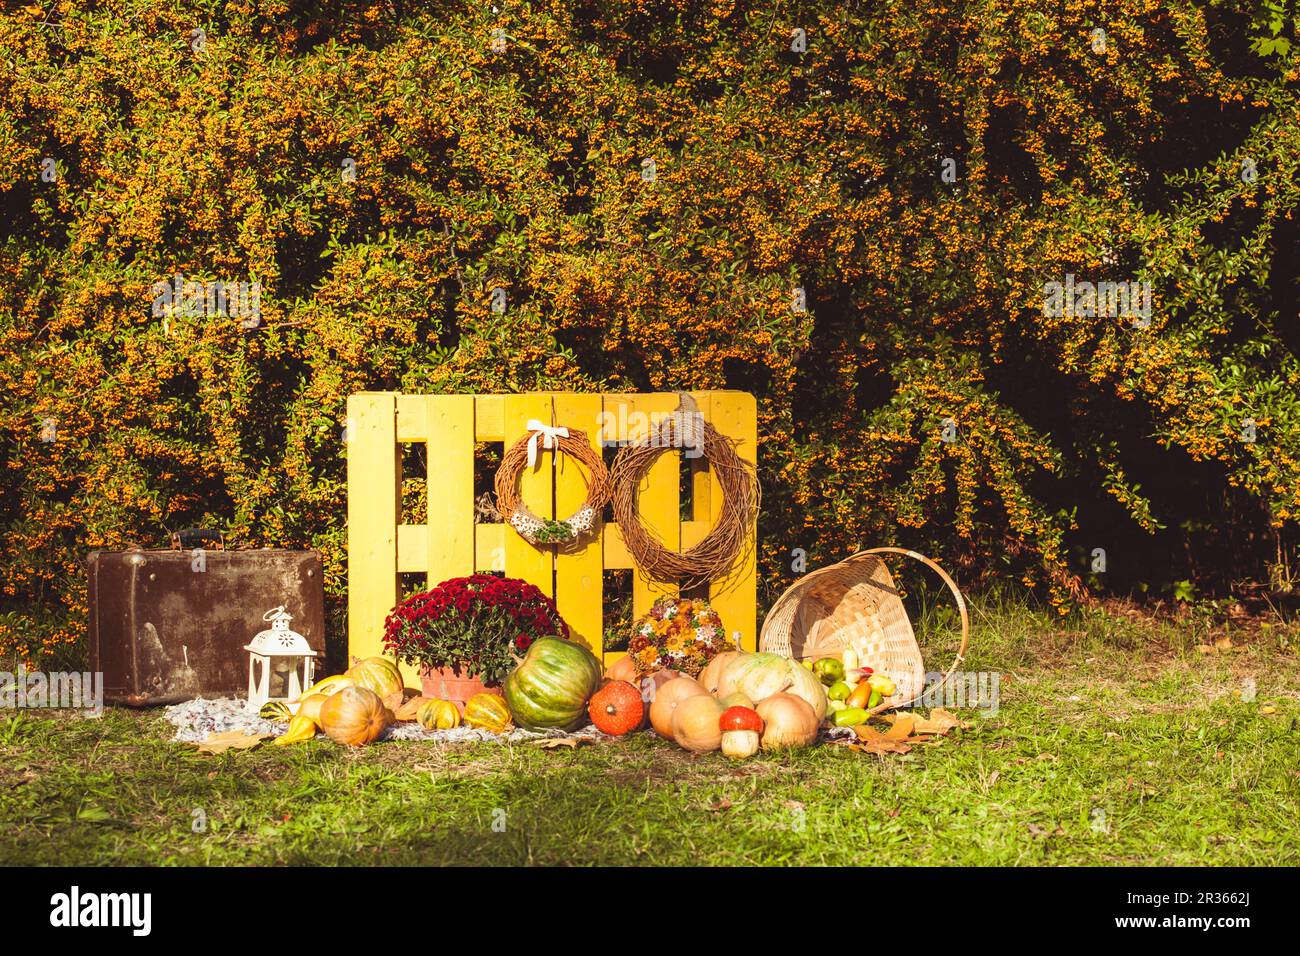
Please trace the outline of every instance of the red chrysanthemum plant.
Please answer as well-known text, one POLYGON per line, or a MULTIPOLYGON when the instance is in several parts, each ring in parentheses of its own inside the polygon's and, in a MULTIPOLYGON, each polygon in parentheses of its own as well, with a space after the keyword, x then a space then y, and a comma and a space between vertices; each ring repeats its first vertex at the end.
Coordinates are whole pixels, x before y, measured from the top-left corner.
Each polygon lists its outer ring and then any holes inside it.
POLYGON ((529 582, 486 574, 477 574, 446 580, 427 592, 411 595, 395 607, 386 618, 384 648, 404 662, 429 668, 460 667, 489 686, 500 683, 514 666, 516 656, 522 655, 537 637, 552 635, 568 638, 568 629, 551 599, 529 582))

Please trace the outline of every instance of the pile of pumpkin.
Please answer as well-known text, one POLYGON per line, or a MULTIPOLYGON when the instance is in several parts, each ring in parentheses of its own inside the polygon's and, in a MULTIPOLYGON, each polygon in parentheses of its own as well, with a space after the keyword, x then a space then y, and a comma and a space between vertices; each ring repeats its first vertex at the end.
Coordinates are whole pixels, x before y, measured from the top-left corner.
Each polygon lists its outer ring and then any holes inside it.
POLYGON ((759 751, 806 747, 816 740, 819 728, 829 708, 822 681, 802 664, 777 654, 726 651, 715 656, 696 678, 665 669, 643 678, 629 658, 619 659, 606 674, 608 681, 592 698, 590 710, 591 721, 603 732, 618 735, 640 727, 647 717, 654 732, 693 752, 721 751, 728 757, 741 760, 759 751))
POLYGON ((290 722, 286 733, 273 741, 277 744, 290 744, 314 738, 318 729, 338 743, 359 747, 374 741, 392 722, 413 721, 430 730, 451 729, 462 724, 499 734, 517 725, 529 731, 573 730, 588 724, 588 703, 602 682, 600 663, 585 646, 556 637, 538 637, 503 683, 501 694, 479 693, 467 700, 462 711, 451 701, 419 696, 407 699, 401 673, 391 660, 378 656, 356 661, 346 673, 324 679, 305 691, 296 702, 269 702, 259 713, 267 719, 290 722))
POLYGON ((476 695, 465 704, 463 717, 456 704, 450 701, 418 696, 407 699, 402 677, 396 665, 382 656, 355 661, 346 673, 325 678, 312 686, 294 702, 272 701, 261 707, 260 716, 271 720, 288 721, 288 730, 273 742, 280 746, 312 739, 319 730, 336 742, 351 746, 361 746, 371 743, 393 722, 416 721, 428 729, 451 729, 463 723, 499 734, 510 727, 511 718, 500 696, 485 693, 476 695))
POLYGON ((372 742, 392 722, 416 720, 427 729, 451 729, 461 724, 501 734, 515 725, 530 731, 576 730, 589 722, 606 735, 622 736, 649 725, 656 734, 694 752, 721 751, 730 758, 743 759, 759 751, 806 747, 816 740, 822 721, 838 709, 826 691, 826 683, 843 684, 843 668, 815 670, 776 654, 726 651, 715 656, 696 678, 666 669, 644 677, 629 658, 622 658, 602 675, 599 662, 585 646, 556 637, 539 637, 504 682, 501 694, 481 693, 469 699, 462 713, 453 702, 419 696, 407 699, 400 672, 392 661, 378 656, 355 662, 345 674, 325 678, 292 703, 272 702, 261 710, 265 718, 290 721, 288 731, 274 742, 288 744, 313 738, 318 729, 337 742, 357 747, 372 742))

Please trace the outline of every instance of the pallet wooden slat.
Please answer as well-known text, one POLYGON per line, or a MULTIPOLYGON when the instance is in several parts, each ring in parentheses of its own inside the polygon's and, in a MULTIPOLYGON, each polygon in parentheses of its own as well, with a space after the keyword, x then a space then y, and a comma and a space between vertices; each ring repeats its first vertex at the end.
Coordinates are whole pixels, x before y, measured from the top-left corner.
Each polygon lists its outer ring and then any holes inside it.
POLYGON ((397 599, 397 527, 399 519, 400 451, 396 435, 395 397, 393 393, 369 393, 348 397, 347 443, 349 588, 348 593, 349 653, 362 658, 381 653, 384 621, 397 599))
MULTIPOLYGON (((718 612, 729 633, 743 649, 753 651, 757 648, 756 615, 757 591, 755 569, 757 527, 750 534, 750 551, 726 580, 710 582, 710 603, 718 612)), ((737 453, 742 459, 756 464, 757 446, 756 404, 752 395, 740 392, 714 393, 711 399, 710 421, 720 433, 737 441, 737 453)), ((716 476, 710 473, 709 524, 716 520, 722 509, 723 497, 716 476)))
MULTIPOLYGON (((558 549, 555 558, 555 598, 559 614, 569 626, 571 638, 585 644, 599 656, 603 648, 603 574, 602 547, 597 542, 578 549, 558 549)), ((558 393, 553 396, 556 423, 583 430, 595 451, 600 454, 598 427, 602 410, 602 396, 558 393)), ((574 460, 561 456, 555 463, 555 516, 565 518, 575 513, 582 505, 588 493, 587 476, 583 468, 574 460)))
MULTIPOLYGON (((505 537, 505 572, 507 576, 524 580, 535 585, 546 595, 554 598, 554 556, 551 548, 535 546, 509 529, 505 537)), ((554 518, 554 499, 553 452, 544 451, 539 440, 538 465, 534 470, 525 468, 519 483, 521 500, 541 519, 554 518)), ((526 434, 526 422, 535 419, 547 425, 552 423, 553 402, 550 394, 507 395, 504 404, 506 429, 505 446, 509 447, 526 434)))

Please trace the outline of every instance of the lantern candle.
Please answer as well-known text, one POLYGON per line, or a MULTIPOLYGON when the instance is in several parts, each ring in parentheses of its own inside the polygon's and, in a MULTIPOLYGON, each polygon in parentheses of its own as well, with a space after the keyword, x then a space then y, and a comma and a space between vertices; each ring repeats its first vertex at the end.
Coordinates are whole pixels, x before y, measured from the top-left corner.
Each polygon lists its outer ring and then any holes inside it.
POLYGON ((288 628, 292 617, 282 605, 267 612, 262 619, 272 624, 269 628, 258 633, 244 649, 250 653, 248 704, 251 709, 258 710, 270 700, 292 701, 300 697, 303 691, 311 686, 314 674, 316 652, 312 650, 304 637, 288 628))

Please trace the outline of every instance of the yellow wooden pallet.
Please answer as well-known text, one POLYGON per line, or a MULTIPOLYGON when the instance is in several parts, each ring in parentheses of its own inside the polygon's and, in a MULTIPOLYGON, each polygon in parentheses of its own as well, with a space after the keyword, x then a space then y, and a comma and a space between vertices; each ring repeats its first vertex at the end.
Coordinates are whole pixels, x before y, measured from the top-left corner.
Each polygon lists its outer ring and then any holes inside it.
MULTIPOLYGON (((557 554, 554 548, 532 545, 501 523, 474 523, 474 458, 476 441, 513 443, 525 434, 528 419, 580 428, 597 448, 600 440, 628 442, 644 436, 644 425, 678 409, 680 399, 674 393, 612 394, 531 393, 512 395, 407 395, 390 391, 355 394, 348 399, 348 626, 350 655, 360 657, 381 653, 384 620, 399 598, 398 573, 426 574, 428 586, 479 571, 499 571, 531 582, 553 598, 574 639, 586 643, 607 665, 622 655, 602 648, 604 570, 634 569, 633 614, 646 612, 658 595, 677 591, 672 585, 649 581, 635 569, 615 523, 608 524, 579 552, 557 554), (401 515, 401 444, 424 443, 427 448, 427 515, 401 515)), ((703 539, 721 511, 722 493, 703 456, 690 460, 692 519, 680 520, 680 450, 668 449, 657 461, 640 488, 639 503, 647 527, 655 530, 669 549, 689 548, 703 539)), ((526 472, 520 484, 524 502, 540 517, 564 518, 579 509, 587 490, 579 466, 545 451, 542 467, 526 472)), ((726 581, 711 585, 709 597, 731 635, 747 650, 756 647, 755 546, 726 581)), ((756 463, 756 406, 753 396, 740 391, 690 392, 704 418, 737 443, 739 456, 756 463)), ((418 683, 416 671, 403 667, 409 682, 418 683)))

